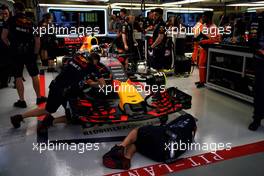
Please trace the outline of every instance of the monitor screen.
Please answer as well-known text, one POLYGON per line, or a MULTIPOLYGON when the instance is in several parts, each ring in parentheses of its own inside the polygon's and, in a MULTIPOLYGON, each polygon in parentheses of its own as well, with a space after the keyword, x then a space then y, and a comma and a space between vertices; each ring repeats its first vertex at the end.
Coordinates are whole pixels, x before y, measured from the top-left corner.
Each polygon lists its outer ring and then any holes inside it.
POLYGON ((106 34, 106 28, 105 24, 106 24, 105 14, 105 10, 95 10, 93 9, 89 10, 85 9, 85 11, 79 11, 68 9, 50 9, 49 12, 53 14, 53 19, 54 25, 57 27, 61 27, 74 28, 82 27, 86 28, 86 31, 91 31, 96 34, 106 34))
POLYGON ((167 15, 167 19, 168 19, 172 16, 180 16, 182 21, 184 25, 184 26, 188 27, 192 27, 195 26, 197 17, 202 14, 200 13, 182 13, 168 12, 167 15))

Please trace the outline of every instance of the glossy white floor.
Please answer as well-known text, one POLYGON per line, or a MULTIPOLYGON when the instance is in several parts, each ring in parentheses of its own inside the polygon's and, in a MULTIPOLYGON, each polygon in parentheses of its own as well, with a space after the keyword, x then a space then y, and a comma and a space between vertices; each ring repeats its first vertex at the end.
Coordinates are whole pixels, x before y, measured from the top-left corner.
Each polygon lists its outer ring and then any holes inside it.
MULTIPOLYGON (((11 106, 15 102, 17 98, 16 90, 11 88, 0 89, 0 176, 32 175, 45 176, 86 176, 101 175, 119 172, 119 170, 112 170, 104 168, 101 163, 102 155, 110 149, 116 142, 104 142, 99 144, 99 150, 95 151, 85 151, 82 155, 76 151, 43 151, 40 155, 40 151, 33 150, 33 145, 36 141, 36 128, 37 120, 34 118, 27 119, 22 128, 15 130, 11 128, 9 116, 26 111, 23 109, 18 109, 11 106)), ((195 140, 200 143, 232 143, 232 146, 237 146, 263 140, 264 138, 264 125, 256 132, 252 132, 247 129, 248 124, 250 123, 253 109, 252 105, 218 92, 206 88, 200 89, 195 88, 194 83, 198 77, 196 69, 193 75, 188 78, 183 78, 169 77, 169 86, 175 86, 188 93, 193 96, 192 107, 188 112, 195 116, 198 120, 198 131, 195 140)), ((99 137, 122 136, 126 135, 129 129, 117 130, 111 132, 83 135, 80 127, 60 124, 49 129, 49 139, 53 140, 70 139, 90 138, 99 137)), ((28 106, 27 110, 35 107, 35 96, 32 90, 30 79, 25 72, 26 83, 25 81, 25 94, 28 106)), ((153 164, 155 163, 139 154, 136 154, 132 161, 132 168, 140 167, 153 164)), ((46 92, 50 81, 57 75, 46 72, 46 92)), ((209 151, 188 151, 182 157, 197 155, 199 153, 204 153, 209 151)), ((229 174, 229 170, 222 166, 222 175, 235 175, 229 174)), ((188 169, 189 175, 201 175, 202 171, 198 172, 193 172, 188 169)), ((264 164, 254 160, 259 169, 264 164)), ((210 172, 206 175, 218 175, 210 172)), ((241 160, 241 168, 245 164, 241 160)), ((61 108, 59 114, 63 113, 61 108)), ((209 170, 213 173, 214 169, 209 170)), ((254 175, 254 171, 250 173, 254 175)), ((102 128, 111 127, 107 126, 102 128)))

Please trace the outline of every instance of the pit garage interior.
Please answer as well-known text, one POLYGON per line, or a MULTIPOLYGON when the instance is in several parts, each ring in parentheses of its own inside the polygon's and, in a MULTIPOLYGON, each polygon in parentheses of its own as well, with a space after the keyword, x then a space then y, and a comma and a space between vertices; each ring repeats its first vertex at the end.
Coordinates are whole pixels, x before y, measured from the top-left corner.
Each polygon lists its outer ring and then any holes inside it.
MULTIPOLYGON (((117 36, 117 32, 109 29, 110 17, 114 14, 119 17, 120 9, 128 9, 128 15, 146 18, 151 9, 159 8, 163 9, 163 20, 167 21, 171 16, 180 16, 183 24, 190 27, 195 25, 197 16, 202 14, 206 11, 214 12, 213 21, 219 28, 224 18, 229 25, 241 20, 246 27, 243 36, 245 41, 235 42, 223 37, 220 41, 211 45, 207 49, 206 82, 203 88, 198 88, 195 84, 199 79, 199 63, 190 63, 190 70, 179 73, 177 69, 182 69, 177 66, 177 47, 183 49, 184 57, 191 60, 193 50, 194 36, 190 34, 185 36, 184 47, 177 45, 177 37, 171 36, 173 43, 171 50, 173 61, 171 69, 161 70, 166 76, 166 88, 175 87, 186 94, 191 96, 191 107, 169 114, 167 123, 186 113, 190 114, 196 119, 197 129, 194 142, 202 145, 202 147, 186 151, 171 163, 157 162, 137 152, 131 160, 131 166, 128 170, 112 169, 106 168, 102 162, 102 157, 116 144, 120 143, 128 134, 134 128, 146 125, 160 126, 160 118, 118 123, 103 123, 84 126, 68 123, 53 124, 44 134, 38 134, 38 128, 44 116, 26 118, 19 129, 14 129, 10 121, 10 117, 38 107, 45 107, 45 103, 36 106, 36 97, 32 87, 32 80, 25 68, 23 73, 25 98, 28 108, 19 108, 12 106, 18 99, 17 91, 14 87, 14 77, 9 75, 7 86, 0 89, 0 176, 34 175, 43 176, 97 176, 101 175, 126 176, 180 175, 189 176, 213 175, 238 176, 246 176, 250 175, 259 176, 264 176, 264 125, 263 120, 256 131, 252 131, 247 128, 252 121, 254 109, 255 69, 255 56, 250 43, 250 26, 264 7, 264 1, 246 0, 146 0, 139 1, 135 0, 71 0, 67 1, 43 0, 27 0, 23 2, 26 8, 26 14, 36 22, 40 21, 43 14, 50 12, 53 16, 53 24, 64 26, 76 25, 75 17, 69 17, 72 15, 92 12, 82 20, 92 20, 93 27, 99 27, 101 31, 94 35, 98 40, 98 44, 111 43, 117 36), (62 143, 77 144, 69 150, 58 149, 53 145, 62 143), (42 143, 51 143, 43 148, 42 143), (220 144, 220 149, 214 148, 220 144)), ((48 96, 50 83, 60 73, 63 66, 66 50, 72 52, 72 48, 79 48, 82 44, 80 36, 72 35, 56 35, 57 40, 55 64, 55 72, 47 72, 48 66, 43 66, 39 55, 38 62, 41 96, 48 96)), ((136 51, 140 58, 140 62, 136 66, 138 70, 150 69, 150 74, 154 74, 148 65, 148 37, 152 36, 151 32, 137 32, 140 41, 136 51)), ((0 5, 5 5, 14 13, 13 4, 18 1, 6 0, 1 0, 0 5)), ((57 117, 65 115, 65 109, 61 106, 53 116, 57 117)), ((106 60, 114 55, 109 54, 110 50, 106 50, 103 56, 106 60)), ((0 60, 9 58, 3 58, 1 51, 0 60)))

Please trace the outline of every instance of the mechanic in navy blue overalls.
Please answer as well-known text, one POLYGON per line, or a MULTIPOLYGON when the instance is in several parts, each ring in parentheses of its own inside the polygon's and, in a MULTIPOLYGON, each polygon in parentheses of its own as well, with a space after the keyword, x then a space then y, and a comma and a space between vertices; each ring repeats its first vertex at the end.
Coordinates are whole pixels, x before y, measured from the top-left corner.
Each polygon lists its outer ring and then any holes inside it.
POLYGON ((261 121, 264 117, 264 12, 258 14, 257 25, 258 23, 257 36, 256 41, 253 42, 257 44, 255 48, 256 48, 255 53, 256 66, 255 79, 255 88, 254 107, 253 121, 249 126, 249 130, 256 131, 261 124, 261 121))
POLYGON ((36 103, 37 105, 42 103, 46 101, 46 97, 41 96, 40 92, 39 83, 39 71, 37 63, 37 57, 39 52, 40 44, 40 38, 37 33, 34 32, 34 27, 36 27, 31 19, 26 16, 25 11, 25 7, 23 3, 18 2, 14 4, 15 16, 10 17, 4 26, 2 32, 1 37, 5 44, 10 50, 11 57, 14 63, 14 73, 16 85, 17 93, 18 91, 19 100, 13 104, 15 107, 26 108, 27 106, 24 95, 23 73, 24 67, 25 65, 32 80, 33 87, 37 98, 36 103))
POLYGON ((118 58, 120 62, 124 65, 125 70, 127 70, 128 66, 128 62, 129 54, 130 56, 133 52, 134 44, 133 30, 132 26, 130 22, 130 18, 131 17, 127 16, 127 12, 126 9, 121 9, 120 13, 121 19, 122 17, 122 22, 119 30, 119 34, 117 40, 116 38, 115 44, 117 48, 118 54, 123 54, 123 56, 118 58))
POLYGON ((166 34, 165 27, 166 25, 162 18, 163 14, 163 10, 159 8, 156 8, 154 11, 154 16, 155 24, 153 35, 153 42, 151 46, 150 46, 153 50, 153 57, 151 61, 151 67, 158 70, 161 69, 163 69, 163 60, 165 52, 166 34))
POLYGON ((51 83, 49 87, 49 93, 46 105, 44 108, 40 107, 22 114, 15 115, 10 118, 11 122, 15 128, 19 128, 22 122, 25 118, 42 116, 43 115, 47 115, 43 123, 48 126, 52 125, 54 118, 49 114, 55 113, 61 105, 65 108, 67 100, 69 97, 68 90, 76 90, 75 88, 85 81, 89 84, 90 87, 95 87, 104 86, 105 82, 101 75, 96 67, 93 62, 93 57, 97 57, 97 54, 94 53, 90 54, 83 52, 78 52, 73 58, 69 60, 63 68, 61 72, 51 83), (98 81, 94 81, 89 78, 92 75, 96 75, 98 81))

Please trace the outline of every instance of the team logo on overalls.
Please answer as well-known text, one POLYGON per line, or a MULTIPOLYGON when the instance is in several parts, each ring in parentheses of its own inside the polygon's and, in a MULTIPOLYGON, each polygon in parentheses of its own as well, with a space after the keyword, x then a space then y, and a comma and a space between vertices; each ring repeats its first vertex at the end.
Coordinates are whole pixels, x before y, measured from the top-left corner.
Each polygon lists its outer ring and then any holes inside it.
POLYGON ((165 31, 165 30, 164 26, 160 26, 160 31, 159 29, 160 33, 164 33, 165 31))
POLYGON ((80 55, 79 55, 74 58, 75 62, 79 64, 80 67, 85 68, 88 66, 88 62, 84 56, 80 55))

